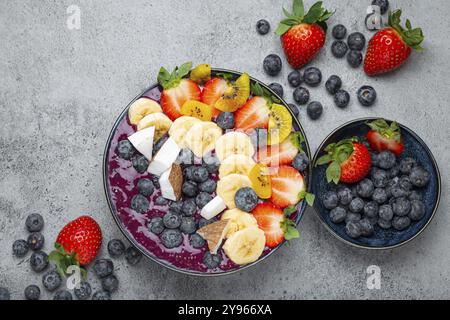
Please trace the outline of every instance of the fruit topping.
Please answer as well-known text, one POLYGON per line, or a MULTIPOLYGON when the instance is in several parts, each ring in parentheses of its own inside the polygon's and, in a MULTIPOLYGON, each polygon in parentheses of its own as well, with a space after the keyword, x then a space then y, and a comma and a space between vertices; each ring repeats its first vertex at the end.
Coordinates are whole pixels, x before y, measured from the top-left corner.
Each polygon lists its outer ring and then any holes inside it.
POLYGON ((181 166, 177 164, 173 164, 171 168, 163 173, 159 178, 159 182, 162 196, 167 199, 174 201, 178 201, 181 197, 183 181, 183 175, 182 171, 181 166))
POLYGON ((270 201, 277 206, 281 208, 285 208, 289 206, 296 205, 304 196, 305 189, 305 185, 303 177, 297 170, 292 167, 288 166, 280 166, 279 168, 275 168, 271 169, 271 177, 272 195, 270 201))
POLYGON ((273 104, 269 114, 268 135, 268 144, 272 145, 281 143, 288 137, 292 130, 292 117, 289 111, 284 106, 277 104, 273 104))
POLYGON ((148 172, 152 174, 157 176, 161 176, 164 172, 168 170, 176 160, 181 150, 177 144, 172 138, 168 138, 161 148, 154 157, 148 168, 148 172))
POLYGON ((249 178, 245 175, 235 174, 230 174, 219 180, 217 184, 217 195, 221 197, 225 203, 228 208, 231 209, 236 208, 235 199, 235 195, 238 190, 244 187, 251 187, 251 182, 249 178))
POLYGON ((216 122, 219 127, 225 130, 231 129, 234 128, 235 124, 235 120, 234 115, 232 112, 221 112, 217 117, 216 122))
POLYGON ((236 232, 227 239, 223 247, 224 250, 230 260, 239 265, 244 265, 256 261, 261 255, 264 249, 266 240, 264 232, 260 229, 256 227, 249 227, 242 230, 236 232))
POLYGON ((252 187, 258 197, 262 199, 269 199, 272 194, 270 175, 269 169, 265 165, 261 164, 255 164, 251 170, 250 169, 249 178, 252 184, 252 187))
POLYGON ((239 174, 248 176, 255 164, 255 161, 251 157, 241 154, 232 154, 226 158, 222 162, 219 168, 219 178, 221 179, 226 176, 232 174, 239 174))
POLYGON ((151 160, 153 155, 153 147, 155 128, 156 127, 152 126, 136 132, 127 138, 133 145, 135 149, 145 156, 147 160, 151 160))
POLYGON ((240 108, 246 102, 249 97, 250 93, 250 78, 247 73, 243 73, 235 82, 231 81, 227 83, 227 87, 221 97, 215 102, 214 107, 221 111, 233 112, 240 108))
POLYGON ((249 212, 254 209, 258 202, 258 197, 254 190, 250 187, 243 187, 238 190, 235 195, 235 199, 234 200, 237 208, 244 211, 249 212))
POLYGON ((215 150, 218 160, 222 161, 232 154, 240 154, 252 157, 254 153, 254 148, 251 141, 249 136, 244 133, 236 131, 232 131, 234 132, 229 132, 220 137, 215 143, 215 150))
POLYGON ((294 159, 301 149, 301 144, 304 140, 300 132, 291 133, 288 138, 284 140, 281 144, 269 146, 265 148, 259 148, 257 155, 257 161, 268 166, 273 167, 283 165, 287 165, 291 164, 294 159))
POLYGON ((182 115, 195 117, 196 118, 203 121, 211 121, 212 117, 213 108, 210 106, 206 104, 199 101, 193 100, 187 100, 183 105, 180 111, 182 115))
POLYGON ((190 72, 190 79, 200 85, 203 85, 211 79, 211 66, 208 64, 201 64, 197 66, 190 72))
POLYGON ((229 238, 235 233, 246 228, 251 227, 258 227, 257 222, 253 215, 236 208, 236 209, 227 210, 221 215, 221 220, 229 220, 229 224, 227 234, 226 232, 225 238, 229 238))
POLYGON ((213 122, 203 121, 194 124, 187 132, 184 138, 184 143, 197 157, 201 158, 214 149, 216 142, 222 135, 222 129, 213 122))
POLYGON ((119 157, 125 160, 131 160, 131 159, 134 155, 136 152, 136 150, 129 140, 122 140, 120 141, 119 141, 117 146, 116 148, 116 152, 119 157))
POLYGON ((137 126, 138 131, 145 129, 145 128, 154 127, 154 141, 158 140, 168 132, 172 125, 172 121, 163 113, 153 113, 146 116, 141 120, 139 122, 137 126))
POLYGON ((220 196, 216 196, 202 208, 201 212, 201 216, 206 219, 209 220, 213 218, 222 212, 226 209, 226 205, 224 201, 220 196))
POLYGON ((366 123, 371 128, 366 136, 372 150, 379 152, 386 150, 392 151, 396 156, 400 156, 404 149, 404 146, 401 137, 401 131, 399 125, 395 122, 391 122, 390 126, 384 119, 379 119, 366 123))
POLYGON ((218 250, 221 245, 224 238, 228 231, 229 220, 220 220, 204 226, 197 231, 198 234, 204 238, 207 242, 209 250, 212 254, 216 254, 218 250))
POLYGON ((269 101, 265 98, 260 96, 255 96, 250 99, 239 109, 235 113, 235 128, 246 132, 251 129, 260 128, 266 128, 268 127, 270 107, 269 101))
POLYGON ((193 125, 199 122, 200 122, 200 120, 196 118, 187 116, 182 116, 178 118, 172 123, 172 125, 169 131, 169 136, 177 143, 180 148, 185 148, 186 146, 185 139, 186 133, 190 130, 193 125))
POLYGON ((172 249, 180 246, 183 242, 183 236, 180 230, 176 229, 165 229, 162 233, 160 237, 161 242, 165 248, 166 247, 168 249, 172 249))
POLYGON ((146 116, 153 113, 161 113, 162 109, 160 105, 154 100, 147 98, 138 98, 129 108, 128 113, 129 120, 131 124, 136 125, 146 116))

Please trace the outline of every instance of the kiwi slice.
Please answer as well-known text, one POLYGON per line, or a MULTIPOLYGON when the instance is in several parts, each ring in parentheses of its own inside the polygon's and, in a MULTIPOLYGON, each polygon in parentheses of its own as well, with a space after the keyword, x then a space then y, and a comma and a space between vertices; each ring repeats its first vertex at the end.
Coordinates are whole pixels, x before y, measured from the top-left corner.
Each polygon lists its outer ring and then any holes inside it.
POLYGON ((281 143, 288 137, 292 130, 292 117, 288 110, 284 106, 277 104, 273 104, 270 111, 269 115, 268 136, 268 145, 273 145, 281 143))
POLYGON ((261 164, 256 164, 252 169, 249 174, 249 178, 252 184, 253 189, 259 198, 264 199, 268 199, 271 197, 272 193, 271 183, 269 169, 265 165, 261 164))
POLYGON ((233 83, 229 83, 227 88, 221 98, 216 102, 214 107, 220 111, 229 112, 233 112, 240 108, 241 106, 245 104, 250 94, 250 79, 248 74, 244 73, 233 83))

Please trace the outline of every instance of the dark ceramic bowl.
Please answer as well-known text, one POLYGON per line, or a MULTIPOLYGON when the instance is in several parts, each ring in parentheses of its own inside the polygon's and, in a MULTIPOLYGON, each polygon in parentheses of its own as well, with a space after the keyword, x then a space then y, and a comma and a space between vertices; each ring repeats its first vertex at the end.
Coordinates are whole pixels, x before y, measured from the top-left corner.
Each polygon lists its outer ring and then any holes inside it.
MULTIPOLYGON (((132 127, 128 124, 127 115, 129 106, 137 99, 144 96, 159 101, 160 97, 161 89, 156 83, 145 90, 134 99, 130 103, 122 112, 117 119, 110 133, 106 144, 103 161, 103 174, 104 188, 110 211, 116 223, 123 234, 144 256, 157 263, 172 270, 186 274, 202 276, 209 276, 224 275, 239 271, 250 267, 267 258, 280 248, 282 244, 275 248, 270 250, 266 249, 260 259, 248 265, 231 267, 226 270, 221 270, 210 272, 204 272, 190 268, 183 268, 157 256, 155 253, 158 249, 153 245, 147 230, 146 224, 148 223, 149 217, 145 215, 140 215, 125 206, 119 206, 116 199, 124 192, 114 184, 116 183, 111 177, 111 173, 115 170, 120 170, 121 174, 126 176, 135 174, 133 169, 128 169, 124 167, 118 167, 113 163, 115 146, 119 140, 126 138, 128 134, 131 134, 132 127)), ((273 92, 268 86, 256 79, 251 78, 252 83, 258 83, 279 99, 281 103, 290 111, 293 118, 293 126, 295 131, 300 131, 305 138, 303 148, 307 154, 309 159, 311 159, 311 152, 303 128, 286 103, 273 92)), ((300 222, 306 208, 306 202, 302 201, 297 206, 297 212, 294 218, 297 224, 300 222)), ((242 73, 223 69, 214 69, 212 74, 225 73, 237 77, 242 73)), ((311 167, 310 165, 304 173, 308 189, 311 183, 311 167)), ((132 188, 134 184, 140 176, 136 177, 132 176, 127 183, 128 190, 132 188)))
MULTIPOLYGON (((330 220, 329 211, 323 205, 320 199, 320 195, 329 190, 331 186, 327 183, 325 173, 326 169, 326 165, 314 167, 311 187, 313 192, 316 196, 315 209, 318 216, 325 226, 334 236, 348 244, 361 248, 372 249, 387 249, 400 246, 416 238, 427 226, 431 221, 434 216, 440 201, 441 187, 441 180, 439 170, 436 162, 431 152, 423 140, 410 129, 400 124, 401 129, 401 133, 404 140, 405 150, 400 157, 412 157, 431 174, 430 184, 421 190, 426 209, 426 214, 420 221, 413 223, 405 230, 401 231, 397 231, 393 229, 384 230, 375 225, 375 234, 371 237, 360 237, 356 239, 350 238, 345 232, 345 223, 335 224, 330 220)), ((313 162, 315 164, 316 160, 324 154, 324 148, 329 144, 347 138, 354 136, 362 137, 366 135, 369 128, 365 123, 377 118, 365 118, 351 121, 335 129, 321 144, 315 154, 313 162)))

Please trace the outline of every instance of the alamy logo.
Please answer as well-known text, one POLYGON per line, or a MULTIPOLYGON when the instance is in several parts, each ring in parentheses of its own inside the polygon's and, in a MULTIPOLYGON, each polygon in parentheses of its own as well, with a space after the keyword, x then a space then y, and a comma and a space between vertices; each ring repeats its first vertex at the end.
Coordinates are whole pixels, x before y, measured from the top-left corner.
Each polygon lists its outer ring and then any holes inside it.
POLYGON ((69 276, 70 275, 67 279, 66 285, 69 290, 72 290, 80 287, 81 279, 81 274, 80 267, 73 265, 72 265, 68 267, 66 272, 69 276))
POLYGON ((377 289, 381 289, 381 271, 380 267, 375 265, 367 266, 366 273, 369 275, 366 280, 366 284, 368 289, 370 290, 377 289))
POLYGON ((368 30, 378 30, 382 28, 382 19, 380 7, 376 5, 372 5, 367 8, 367 13, 365 21, 366 26, 368 30))
POLYGON ((67 28, 70 30, 80 30, 81 28, 81 12, 80 8, 76 5, 71 5, 67 8, 66 13, 69 15, 67 19, 67 28))

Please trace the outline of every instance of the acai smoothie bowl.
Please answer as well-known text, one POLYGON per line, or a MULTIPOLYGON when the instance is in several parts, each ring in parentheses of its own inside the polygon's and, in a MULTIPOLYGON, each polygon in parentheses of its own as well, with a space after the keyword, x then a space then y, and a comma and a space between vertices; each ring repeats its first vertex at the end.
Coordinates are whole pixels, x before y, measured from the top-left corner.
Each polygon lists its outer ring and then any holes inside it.
POLYGON ((104 157, 104 187, 111 212, 122 233, 148 258, 172 270, 195 275, 223 275, 251 266, 272 254, 285 242, 299 237, 297 226, 307 205, 314 201, 314 196, 308 192, 310 183, 310 150, 303 130, 296 116, 285 102, 267 86, 247 74, 221 69, 213 69, 204 63, 192 69, 192 63, 186 63, 170 72, 162 67, 158 75, 158 83, 150 87, 132 101, 118 118, 109 136, 104 157))

